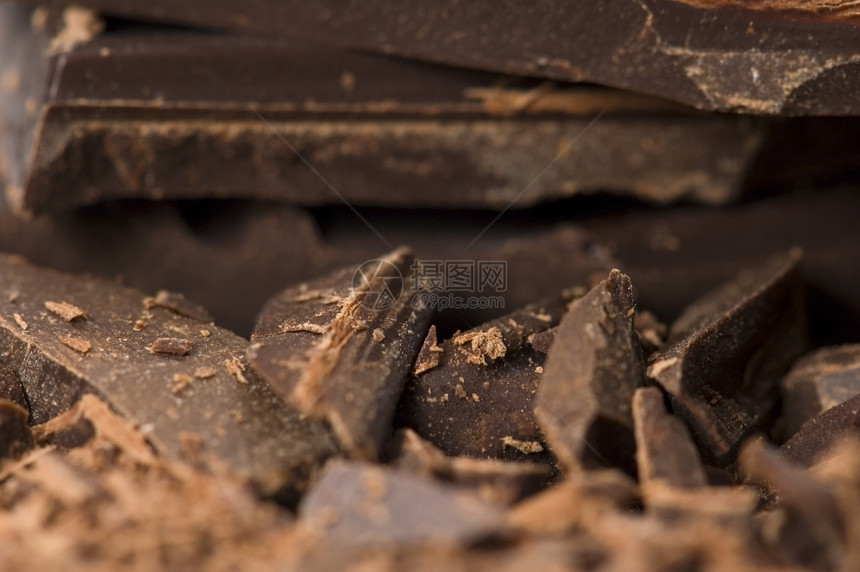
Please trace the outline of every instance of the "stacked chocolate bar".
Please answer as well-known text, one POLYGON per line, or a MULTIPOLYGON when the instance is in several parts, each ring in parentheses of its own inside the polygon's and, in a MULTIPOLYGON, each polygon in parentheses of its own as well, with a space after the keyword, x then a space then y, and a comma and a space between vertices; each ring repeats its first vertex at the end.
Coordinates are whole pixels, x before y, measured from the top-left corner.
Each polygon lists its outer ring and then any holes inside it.
POLYGON ((33 569, 195 568, 362 569, 762 570, 776 568, 852 570, 860 566, 860 256, 860 11, 849 2, 697 2, 692 0, 307 2, 24 0, 0 5, 0 177, 6 192, 0 210, 0 566, 33 569))

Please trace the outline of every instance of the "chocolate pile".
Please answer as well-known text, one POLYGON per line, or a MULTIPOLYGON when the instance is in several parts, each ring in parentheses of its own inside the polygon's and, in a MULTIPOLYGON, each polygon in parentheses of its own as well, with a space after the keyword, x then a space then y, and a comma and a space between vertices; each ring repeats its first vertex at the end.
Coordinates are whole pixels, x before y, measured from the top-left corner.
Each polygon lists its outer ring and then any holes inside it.
POLYGON ((0 561, 2 569, 248 569, 855 570, 860 568, 860 172, 860 99, 860 12, 849 3, 638 0, 505 2, 179 2, 23 1, 0 4, 0 175, 6 191, 0 207, 0 561))

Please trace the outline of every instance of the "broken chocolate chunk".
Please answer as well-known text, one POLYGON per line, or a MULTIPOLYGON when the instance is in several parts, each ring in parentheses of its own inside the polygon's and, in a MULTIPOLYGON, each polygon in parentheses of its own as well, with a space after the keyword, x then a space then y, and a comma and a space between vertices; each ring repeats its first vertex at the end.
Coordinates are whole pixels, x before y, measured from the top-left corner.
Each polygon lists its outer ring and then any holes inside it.
POLYGON ((725 284, 688 308, 672 325, 667 347, 651 356, 648 373, 669 395, 673 413, 683 419, 688 426, 705 462, 722 466, 731 462, 741 441, 772 415, 778 397, 777 384, 780 377, 808 345, 804 299, 799 267, 800 252, 792 252, 774 257, 757 269, 743 272, 735 280, 725 284))
POLYGON ((570 292, 533 304, 462 333, 458 332, 439 346, 438 365, 415 376, 407 383, 398 412, 398 423, 409 427, 449 455, 483 458, 544 460, 546 456, 540 431, 532 411, 532 405, 544 362, 544 356, 533 349, 528 341, 534 335, 558 323, 572 297, 570 292))
POLYGON ((571 306, 559 325, 547 359, 535 404, 535 414, 553 451, 566 471, 571 473, 598 467, 617 466, 635 475, 635 446, 630 405, 634 392, 644 381, 644 366, 640 342, 633 329, 634 305, 633 289, 628 277, 614 269, 607 278, 571 306))
POLYGON ((787 439, 793 435, 808 421, 821 413, 849 400, 860 392, 860 345, 847 345, 839 347, 822 349, 807 355, 798 360, 782 381, 780 387, 782 395, 782 414, 780 419, 783 437, 787 439))
POLYGON ((831 408, 806 422, 780 449, 783 454, 794 462, 803 466, 808 467, 815 465, 820 459, 838 443, 855 438, 860 437, 860 393, 841 404, 831 408))
POLYGON ((684 424, 666 411, 662 392, 656 388, 638 388, 633 396, 632 413, 635 428, 636 446, 636 456, 639 480, 644 488, 656 481, 674 487, 704 487, 708 481, 697 451, 684 424))
POLYGON ((390 543, 399 544, 430 541, 462 546, 483 538, 500 529, 503 513, 499 506, 483 501, 459 487, 434 481, 405 472, 368 464, 335 460, 328 463, 319 479, 303 499, 299 507, 299 521, 312 529, 343 544, 390 543))
POLYGON ((138 425, 159 453, 176 458, 183 456, 182 434, 198 436, 203 457, 213 459, 267 493, 289 492, 304 486, 309 474, 336 450, 331 435, 323 424, 302 418, 298 412, 282 403, 250 369, 244 372, 245 385, 222 370, 213 377, 195 383, 193 395, 173 395, 174 375, 192 375, 196 370, 243 357, 248 342, 225 330, 209 325, 206 337, 200 331, 200 322, 161 308, 152 308, 147 327, 137 331, 132 327, 140 314, 143 295, 130 289, 86 277, 73 276, 33 267, 16 258, 0 257, 0 291, 16 290, 20 293, 14 306, 0 309, 0 347, 7 349, 1 360, 18 375, 25 390, 34 425, 44 423, 71 408, 86 393, 96 393, 119 413, 138 425), (43 299, 60 300, 86 308, 90 318, 84 321, 60 322, 44 311, 43 299), (149 352, 159 338, 170 338, 179 334, 194 342, 194 351, 179 360, 149 352), (84 354, 63 344, 62 336, 84 340, 91 346, 84 354), (12 316, 13 311, 24 317, 32 326, 23 332, 12 316))
POLYGON ((428 329, 431 308, 420 303, 421 285, 411 271, 414 255, 406 249, 400 249, 384 257, 338 271, 316 281, 286 290, 272 299, 261 312, 248 353, 249 362, 285 400, 296 404, 304 413, 328 420, 344 449, 354 457, 376 460, 391 432, 396 405, 428 329), (377 341, 376 329, 383 333, 383 341, 377 341))
POLYGON ((0 398, 0 460, 19 457, 34 445, 34 438, 28 422, 29 414, 27 410, 16 403, 6 399, 0 398))

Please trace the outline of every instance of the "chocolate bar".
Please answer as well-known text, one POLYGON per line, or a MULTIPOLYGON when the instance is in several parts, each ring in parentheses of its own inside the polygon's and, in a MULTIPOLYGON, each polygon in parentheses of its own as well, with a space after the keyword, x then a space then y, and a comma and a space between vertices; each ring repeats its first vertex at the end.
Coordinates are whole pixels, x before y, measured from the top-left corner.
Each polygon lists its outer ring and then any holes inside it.
POLYGON ((290 37, 294 41, 321 41, 340 46, 511 74, 610 85, 665 97, 705 109, 772 114, 856 114, 860 108, 854 96, 860 85, 856 52, 858 15, 851 5, 827 5, 819 3, 683 2, 604 0, 573 6, 559 0, 534 5, 526 0, 510 0, 501 5, 414 0, 393 4, 382 1, 346 3, 328 0, 309 5, 299 1, 246 3, 221 0, 202 7, 196 3, 86 0, 80 3, 114 14, 199 26, 290 37))
POLYGON ((662 203, 685 199, 712 204, 733 201, 741 194, 743 174, 763 142, 767 122, 745 117, 714 117, 641 96, 590 87, 543 87, 496 75, 448 68, 282 40, 131 29, 109 30, 72 44, 60 41, 75 28, 67 21, 54 33, 49 20, 31 33, 15 7, 4 6, 2 23, 17 49, 8 48, 2 74, 12 79, 3 97, 5 150, 9 167, 7 196, 17 211, 46 212, 113 199, 255 198, 311 205, 350 203, 392 206, 503 208, 608 189, 662 203))
POLYGON ((246 341, 230 332, 161 307, 146 308, 144 295, 122 286, 33 267, 16 258, 0 257, 0 292, 5 293, 0 314, 0 347, 4 347, 3 363, 17 374, 25 391, 33 424, 41 424, 63 413, 88 392, 102 397, 116 410, 140 426, 158 453, 177 459, 187 454, 191 440, 203 459, 211 458, 253 483, 267 494, 292 494, 304 485, 311 472, 336 451, 330 431, 322 424, 301 418, 297 411, 285 406, 244 360, 246 341), (188 352, 152 353, 159 339, 180 336, 189 342, 188 352), (67 320, 46 309, 47 302, 80 308, 85 314, 67 320))

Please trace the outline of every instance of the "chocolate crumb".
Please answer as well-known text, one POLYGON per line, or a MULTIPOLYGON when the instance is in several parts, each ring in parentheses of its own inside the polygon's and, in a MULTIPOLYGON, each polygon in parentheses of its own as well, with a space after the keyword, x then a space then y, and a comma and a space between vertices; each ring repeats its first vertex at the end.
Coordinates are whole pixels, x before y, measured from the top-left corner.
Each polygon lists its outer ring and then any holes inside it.
POLYGON ((235 376, 238 381, 243 384, 248 384, 248 379, 244 376, 245 366, 237 356, 233 358, 224 361, 225 368, 229 374, 235 376))
POLYGON ((72 304, 65 302, 61 302, 45 301, 44 306, 50 311, 59 316, 68 322, 70 322, 77 318, 85 317, 85 312, 80 308, 72 304))
POLYGON ((77 337, 67 336, 60 336, 60 340, 64 345, 81 353, 86 354, 89 352, 92 346, 90 342, 77 337))
POLYGON ((507 350, 499 328, 493 327, 485 331, 475 331, 460 335, 455 338, 454 343, 466 354, 468 362, 478 365, 487 365, 486 357, 489 357, 491 361, 504 356, 507 350), (466 343, 471 343, 468 349, 464 347, 466 343))
POLYGON ((150 348, 151 353, 156 354, 167 354, 181 356, 187 355, 193 347, 193 343, 189 340, 181 338, 165 338, 157 338, 150 348))
POLYGON ((519 440, 511 436, 506 436, 501 438, 503 446, 512 448, 526 454, 531 454, 543 452, 544 448, 538 441, 527 441, 519 440))
POLYGON ((203 366, 205 367, 200 367, 196 369, 194 373, 194 377, 201 379, 208 379, 213 377, 216 375, 216 371, 214 367, 203 366))
POLYGON ((14 312, 13 317, 17 324, 20 326, 22 330, 27 330, 28 328, 28 324, 23 318, 20 314, 14 312))
POLYGON ((182 374, 176 373, 173 377, 174 384, 170 392, 176 395, 181 393, 187 386, 193 382, 193 378, 186 374, 182 374))

